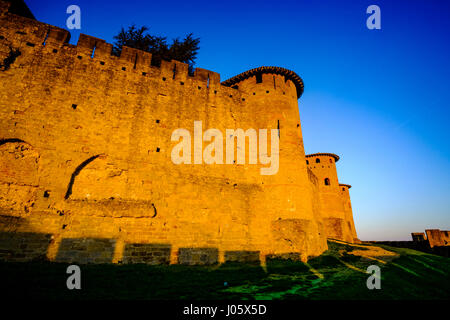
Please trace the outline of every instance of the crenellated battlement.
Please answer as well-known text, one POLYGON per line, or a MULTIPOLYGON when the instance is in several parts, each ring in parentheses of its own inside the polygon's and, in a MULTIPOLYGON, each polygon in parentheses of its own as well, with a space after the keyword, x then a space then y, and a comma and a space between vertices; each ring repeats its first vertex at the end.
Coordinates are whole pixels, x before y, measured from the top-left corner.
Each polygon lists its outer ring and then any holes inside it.
POLYGON ((23 53, 48 49, 53 55, 65 55, 80 60, 87 59, 103 68, 109 68, 117 70, 139 72, 144 76, 157 76, 162 78, 182 81, 191 80, 204 82, 206 87, 220 87, 220 74, 206 69, 196 68, 191 76, 188 71, 188 64, 174 60, 170 61, 161 61, 160 66, 152 66, 152 53, 124 46, 119 57, 112 54, 113 45, 102 39, 87 35, 81 33, 76 45, 69 44, 70 31, 7 12, 8 3, 1 1, 0 14, 0 44, 3 48, 3 57, 7 52, 7 48, 19 49, 23 53))
POLYGON ((278 92, 283 95, 300 97, 303 91, 303 81, 295 72, 279 67, 262 67, 249 70, 220 83, 220 73, 200 68, 195 68, 193 75, 189 74, 188 65, 175 60, 169 61, 162 60, 159 67, 152 64, 152 53, 124 46, 119 57, 112 54, 113 45, 102 39, 87 35, 81 33, 76 45, 69 44, 70 32, 64 29, 57 27, 28 18, 16 15, 8 12, 8 3, 1 2, 0 13, 0 40, 2 59, 8 54, 8 48, 15 48, 26 54, 41 50, 46 51, 54 55, 63 55, 74 60, 87 60, 94 64, 98 64, 98 68, 109 68, 114 70, 139 73, 144 76, 175 80, 183 83, 190 80, 201 82, 203 86, 220 90, 230 97, 238 93, 244 97, 278 92))

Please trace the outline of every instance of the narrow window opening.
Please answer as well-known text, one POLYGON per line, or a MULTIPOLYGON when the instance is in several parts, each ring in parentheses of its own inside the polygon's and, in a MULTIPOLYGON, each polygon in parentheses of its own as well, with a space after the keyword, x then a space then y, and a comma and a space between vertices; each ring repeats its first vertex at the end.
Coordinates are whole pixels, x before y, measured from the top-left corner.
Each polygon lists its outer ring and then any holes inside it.
POLYGON ((273 79, 274 89, 276 89, 276 85, 275 76, 273 76, 273 79))
POLYGON ((262 74, 257 74, 256 77, 256 83, 262 83, 262 74))
POLYGON ((320 159, 318 158, 316 158, 316 163, 320 163, 320 159))
POLYGON ((43 42, 42 45, 45 46, 46 44, 47 39, 49 34, 49 30, 47 30, 47 32, 43 42))
POLYGON ((330 161, 328 162, 333 163, 333 160, 331 159, 328 160, 330 161))
POLYGON ((72 108, 75 110, 77 108, 77 104, 72 104, 72 108))
POLYGON ((214 94, 217 94, 217 90, 216 91, 215 89, 214 94))
POLYGON ((125 71, 126 71, 126 67, 122 67, 122 70, 125 71))
POLYGON ((91 55, 91 58, 94 58, 96 47, 96 45, 94 45, 91 55))
POLYGON ((136 67, 138 59, 138 55, 136 52, 135 56, 134 67, 132 68, 136 69, 136 67))
POLYGON ((158 146, 156 149, 156 152, 160 152, 160 148, 158 146))
POLYGON ((174 64, 173 73, 173 78, 171 79, 175 79, 176 73, 176 64, 174 64))
POLYGON ((306 164, 309 165, 309 161, 307 160, 306 159, 306 164))
POLYGON ((180 81, 180 85, 184 85, 184 82, 182 81, 180 81))
POLYGON ((345 188, 342 188, 343 191, 345 191, 345 188))
POLYGON ((201 86, 198 86, 198 89, 201 90, 201 86))
POLYGON ((49 198, 50 194, 48 190, 45 190, 43 196, 45 198, 49 198))
POLYGON ((207 88, 209 88, 210 82, 210 77, 208 72, 207 84, 207 88))
POLYGON ((325 178, 324 182, 325 184, 325 185, 329 186, 330 184, 330 182, 329 178, 325 178))

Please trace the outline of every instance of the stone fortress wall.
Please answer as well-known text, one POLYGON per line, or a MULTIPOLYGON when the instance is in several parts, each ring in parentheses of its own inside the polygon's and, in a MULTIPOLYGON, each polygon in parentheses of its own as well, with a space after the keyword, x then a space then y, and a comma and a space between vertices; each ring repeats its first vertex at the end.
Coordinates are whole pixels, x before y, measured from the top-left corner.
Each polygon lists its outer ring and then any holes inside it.
POLYGON ((334 162, 329 169, 332 189, 323 188, 324 171, 307 165, 299 117, 298 100, 303 91, 303 82, 294 72, 279 67, 263 67, 250 70, 221 83, 219 73, 197 68, 193 76, 188 74, 188 65, 175 61, 162 61, 160 68, 151 65, 151 53, 124 47, 119 58, 111 54, 112 45, 103 40, 82 34, 76 46, 69 44, 70 33, 62 29, 8 12, 8 3, 0 1, 0 101, 0 259, 23 261, 39 259, 61 262, 94 263, 169 263, 206 264, 229 261, 264 261, 268 257, 286 257, 306 260, 327 250, 327 236, 353 242, 356 238, 348 191, 339 190, 334 162), (274 175, 260 175, 261 164, 249 164, 248 149, 245 164, 174 164, 171 159, 171 151, 176 142, 171 141, 172 132, 181 127, 193 132, 193 121, 202 121, 203 129, 279 129, 279 172, 274 175))
POLYGON ((425 232, 415 232, 411 233, 412 241, 367 241, 363 243, 372 244, 382 244, 390 246, 404 248, 408 248, 438 255, 448 257, 450 256, 450 231, 446 230, 432 229, 426 229, 425 232))
POLYGON ((450 231, 446 230, 432 229, 427 229, 426 231, 425 229, 426 237, 424 233, 412 233, 412 235, 413 241, 417 242, 426 241, 428 244, 430 248, 432 248, 436 246, 450 246, 450 231))

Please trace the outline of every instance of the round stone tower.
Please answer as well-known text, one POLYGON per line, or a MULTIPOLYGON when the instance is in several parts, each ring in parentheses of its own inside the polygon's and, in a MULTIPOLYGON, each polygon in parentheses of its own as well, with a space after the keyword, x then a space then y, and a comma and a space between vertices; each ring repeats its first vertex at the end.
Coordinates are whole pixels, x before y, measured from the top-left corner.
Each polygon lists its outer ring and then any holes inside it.
POLYGON ((313 194, 307 171, 298 104, 298 100, 303 92, 303 83, 300 77, 292 71, 278 67, 260 67, 240 74, 222 83, 224 85, 237 89, 241 92, 246 94, 246 106, 248 114, 248 127, 258 129, 268 129, 268 137, 272 128, 276 130, 279 140, 279 164, 278 173, 271 175, 261 175, 261 185, 268 200, 259 203, 257 212, 261 212, 260 218, 261 224, 253 229, 258 234, 269 236, 271 245, 270 252, 278 253, 301 252, 303 261, 309 256, 317 255, 326 250, 326 236, 319 231, 318 218, 313 209, 313 194), (271 227, 269 234, 262 232, 266 225, 271 227))
POLYGON ((352 209, 350 197, 349 190, 351 187, 351 185, 345 184, 339 184, 341 195, 343 202, 345 214, 345 218, 346 222, 349 227, 350 228, 354 243, 355 242, 360 242, 359 238, 358 240, 354 222, 352 209))
POLYGON ((348 223, 347 214, 345 210, 344 201, 341 192, 341 188, 339 184, 335 162, 339 161, 339 156, 332 153, 316 153, 312 154, 306 155, 306 163, 308 167, 318 179, 319 189, 318 187, 321 214, 327 235, 327 237, 346 241, 353 242, 353 238, 351 227, 348 223))

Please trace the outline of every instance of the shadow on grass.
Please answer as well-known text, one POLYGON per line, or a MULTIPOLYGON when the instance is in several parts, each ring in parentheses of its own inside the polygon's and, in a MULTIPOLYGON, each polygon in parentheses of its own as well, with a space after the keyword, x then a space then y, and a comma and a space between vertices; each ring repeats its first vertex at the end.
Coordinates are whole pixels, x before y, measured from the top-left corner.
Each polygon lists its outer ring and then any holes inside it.
POLYGON ((359 299, 448 299, 450 295, 450 259, 407 249, 392 248, 384 246, 384 249, 396 252, 399 256, 391 261, 381 264, 350 253, 356 249, 353 245, 329 242, 329 250, 320 256, 310 259, 306 264, 300 261, 269 259, 265 269, 258 265, 229 262, 220 265, 204 266, 189 266, 183 265, 155 266, 140 264, 114 265, 110 264, 92 265, 81 265, 82 290, 67 290, 66 285, 68 264, 45 262, 18 263, 0 262, 1 284, 3 292, 8 292, 9 298, 16 299, 30 298, 35 299, 176 299, 359 299), (381 290, 367 290, 366 281, 369 275, 364 272, 372 263, 381 266, 381 290))

